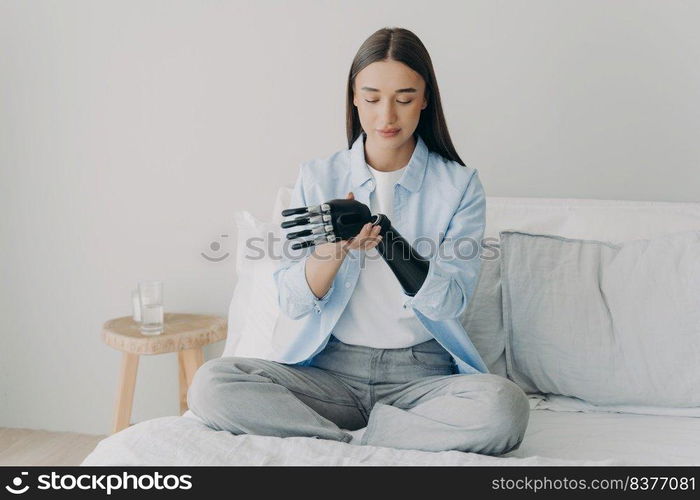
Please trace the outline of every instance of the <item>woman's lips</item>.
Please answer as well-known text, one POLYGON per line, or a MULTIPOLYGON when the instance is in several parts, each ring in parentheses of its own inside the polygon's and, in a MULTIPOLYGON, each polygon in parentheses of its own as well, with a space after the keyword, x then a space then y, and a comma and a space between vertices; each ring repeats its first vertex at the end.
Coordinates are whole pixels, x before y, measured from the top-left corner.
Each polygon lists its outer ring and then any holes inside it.
POLYGON ((378 130, 378 132, 381 136, 386 137, 391 137, 395 136, 399 133, 400 129, 396 129, 395 131, 391 132, 384 132, 380 130, 378 130))

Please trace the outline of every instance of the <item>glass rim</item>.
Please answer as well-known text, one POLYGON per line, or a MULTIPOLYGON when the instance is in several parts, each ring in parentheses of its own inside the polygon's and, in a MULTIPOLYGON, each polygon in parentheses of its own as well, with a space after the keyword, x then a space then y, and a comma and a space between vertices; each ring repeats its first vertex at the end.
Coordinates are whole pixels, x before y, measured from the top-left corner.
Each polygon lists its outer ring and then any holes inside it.
POLYGON ((138 286, 162 286, 163 282, 162 280, 144 280, 138 282, 138 286))

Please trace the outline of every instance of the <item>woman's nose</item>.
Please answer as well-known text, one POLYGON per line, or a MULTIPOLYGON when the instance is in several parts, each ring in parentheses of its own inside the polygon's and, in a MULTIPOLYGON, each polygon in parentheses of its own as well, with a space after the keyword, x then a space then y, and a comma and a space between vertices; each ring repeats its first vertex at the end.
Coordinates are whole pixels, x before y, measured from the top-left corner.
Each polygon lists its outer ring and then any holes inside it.
POLYGON ((396 121, 396 111, 392 103, 386 103, 382 109, 381 115, 385 125, 390 125, 396 121))

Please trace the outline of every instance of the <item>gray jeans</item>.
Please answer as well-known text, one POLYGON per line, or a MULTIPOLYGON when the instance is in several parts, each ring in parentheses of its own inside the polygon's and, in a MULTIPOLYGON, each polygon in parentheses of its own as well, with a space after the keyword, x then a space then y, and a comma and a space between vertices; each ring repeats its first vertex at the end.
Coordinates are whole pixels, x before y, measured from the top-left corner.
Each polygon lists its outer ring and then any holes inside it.
POLYGON ((284 437, 301 436, 349 442, 352 436, 345 431, 366 428, 360 444, 430 451, 456 450, 491 455, 503 454, 520 447, 530 416, 528 398, 519 386, 508 379, 494 374, 459 374, 450 354, 434 339, 408 348, 382 349, 346 344, 332 336, 325 349, 314 357, 310 366, 289 365, 257 358, 225 357, 209 360, 197 371, 187 396, 189 408, 211 428, 238 434, 252 434, 284 437))

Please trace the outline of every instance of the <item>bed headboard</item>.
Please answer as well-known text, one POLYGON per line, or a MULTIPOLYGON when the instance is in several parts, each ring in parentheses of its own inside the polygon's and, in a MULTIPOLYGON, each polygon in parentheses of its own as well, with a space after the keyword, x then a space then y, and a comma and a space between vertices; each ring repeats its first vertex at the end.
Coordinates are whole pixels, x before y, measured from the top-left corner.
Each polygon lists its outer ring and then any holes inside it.
MULTIPOLYGON (((700 230, 700 203, 585 199, 564 198, 508 197, 486 197, 487 215, 485 237, 498 238, 499 232, 507 229, 546 234, 554 234, 569 238, 595 239, 604 241, 617 242, 650 238, 674 232, 700 230)), ((278 190, 271 217, 273 222, 282 222, 281 211, 289 207, 292 188, 285 185, 278 190)))

